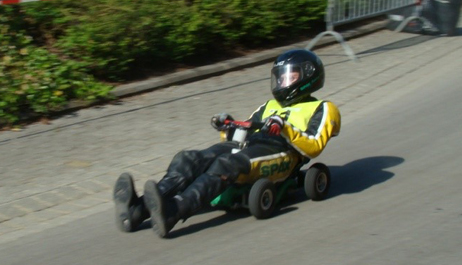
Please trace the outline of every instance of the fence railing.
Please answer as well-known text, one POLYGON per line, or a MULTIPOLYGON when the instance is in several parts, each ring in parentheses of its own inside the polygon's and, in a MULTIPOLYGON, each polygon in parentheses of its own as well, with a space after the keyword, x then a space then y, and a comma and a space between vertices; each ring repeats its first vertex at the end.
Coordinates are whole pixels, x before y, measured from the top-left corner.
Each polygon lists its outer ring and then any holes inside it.
MULTIPOLYGON (((340 25, 383 15, 396 10, 408 7, 416 6, 420 5, 420 0, 328 0, 328 4, 325 17, 326 27, 326 31, 319 34, 304 48, 309 50, 323 37, 327 35, 332 35, 342 46, 349 58, 356 62, 357 58, 354 52, 344 40, 343 36, 334 30, 334 27, 340 25)), ((411 18, 414 19, 418 17, 416 16, 411 18)))
POLYGON ((415 6, 417 4, 416 0, 329 0, 329 5, 326 16, 327 29, 332 31, 334 26, 348 23, 384 14, 399 9, 411 6, 415 6))

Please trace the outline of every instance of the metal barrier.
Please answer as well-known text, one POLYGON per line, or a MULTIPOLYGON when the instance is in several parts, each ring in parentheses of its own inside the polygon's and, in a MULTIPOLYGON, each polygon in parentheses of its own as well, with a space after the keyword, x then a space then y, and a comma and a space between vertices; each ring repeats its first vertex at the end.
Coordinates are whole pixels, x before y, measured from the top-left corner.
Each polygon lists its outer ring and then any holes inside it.
MULTIPOLYGON (((357 58, 354 52, 344 40, 342 35, 335 31, 334 30, 334 26, 336 26, 353 22, 386 14, 392 11, 407 7, 420 5, 420 0, 328 0, 328 5, 325 18, 326 26, 327 31, 320 33, 307 45, 305 49, 309 50, 323 37, 327 35, 332 35, 342 46, 349 58, 357 62, 357 58)), ((417 16, 411 18, 414 19, 419 17, 417 16)), ((406 20, 407 24, 410 20, 406 20)))

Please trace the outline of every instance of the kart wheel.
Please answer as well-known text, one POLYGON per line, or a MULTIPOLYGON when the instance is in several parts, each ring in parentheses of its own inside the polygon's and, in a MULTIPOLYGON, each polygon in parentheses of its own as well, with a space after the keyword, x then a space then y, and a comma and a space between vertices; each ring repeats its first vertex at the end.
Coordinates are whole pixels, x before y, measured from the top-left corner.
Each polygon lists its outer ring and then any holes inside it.
POLYGON ((309 168, 306 173, 305 178, 304 186, 306 195, 313 201, 318 201, 323 200, 327 196, 330 185, 331 178, 330 177, 330 172, 327 166, 321 163, 316 163, 309 168))
POLYGON ((263 178, 255 182, 252 187, 249 194, 249 208, 250 212, 255 218, 260 219, 264 219, 269 217, 272 213, 275 207, 276 192, 274 184, 270 180, 263 178))

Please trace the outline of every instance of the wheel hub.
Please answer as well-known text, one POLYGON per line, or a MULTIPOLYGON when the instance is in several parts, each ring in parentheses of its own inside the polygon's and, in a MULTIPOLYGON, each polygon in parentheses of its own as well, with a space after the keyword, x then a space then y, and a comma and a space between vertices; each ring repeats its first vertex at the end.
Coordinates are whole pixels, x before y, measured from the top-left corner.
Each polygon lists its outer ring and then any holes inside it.
POLYGON ((260 203, 262 209, 266 210, 270 209, 273 202, 273 193, 269 190, 265 190, 263 194, 262 195, 260 203))
POLYGON ((322 192, 326 189, 327 185, 327 175, 324 173, 320 173, 316 181, 316 188, 318 192, 322 192))

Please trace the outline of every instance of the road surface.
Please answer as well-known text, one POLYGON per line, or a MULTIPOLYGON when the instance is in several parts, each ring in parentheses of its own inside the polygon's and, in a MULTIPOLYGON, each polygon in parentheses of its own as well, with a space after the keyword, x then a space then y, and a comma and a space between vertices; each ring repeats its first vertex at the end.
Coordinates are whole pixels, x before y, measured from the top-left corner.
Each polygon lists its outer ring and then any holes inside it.
MULTIPOLYGON (((0 264, 44 264, 48 265, 79 264, 304 264, 365 264, 369 265, 412 264, 450 265, 459 264, 462 259, 462 159, 462 107, 460 103, 462 99, 462 43, 459 38, 436 38, 384 32, 376 33, 375 38, 394 36, 394 40, 360 50, 362 41, 375 42, 372 36, 350 42, 362 61, 357 64, 349 62, 339 47, 328 47, 317 52, 326 63, 326 70, 329 78, 321 96, 337 103, 343 115, 341 136, 332 139, 324 153, 315 160, 325 162, 332 170, 333 178, 329 199, 321 202, 306 201, 303 192, 294 194, 290 200, 284 202, 274 216, 267 220, 256 220, 245 211, 230 214, 220 211, 204 212, 175 227, 168 239, 157 239, 146 222, 141 230, 131 234, 120 233, 115 227, 109 186, 103 190, 105 201, 81 216, 63 215, 55 226, 52 219, 37 222, 38 231, 33 230, 34 224, 28 221, 22 236, 8 237, 12 232, 0 236, 0 264), (338 90, 328 90, 335 85, 338 90)), ((259 71, 269 73, 269 64, 202 81, 188 86, 198 86, 214 82, 216 89, 186 97, 162 98, 170 92, 157 92, 157 99, 167 101, 178 110, 169 117, 180 116, 178 123, 165 124, 157 123, 160 104, 145 108, 147 99, 142 96, 133 98, 124 103, 133 109, 116 115, 109 114, 95 121, 88 120, 68 125, 56 121, 60 127, 51 132, 44 132, 42 125, 31 126, 29 133, 37 129, 38 135, 19 138, 5 136, 11 146, 20 141, 30 141, 47 137, 60 137, 73 129, 91 134, 99 133, 92 127, 103 121, 106 126, 117 123, 121 116, 127 116, 124 125, 135 130, 148 130, 149 126, 166 126, 177 130, 175 144, 190 141, 186 115, 189 111, 202 113, 204 120, 210 112, 223 108, 242 116, 252 111, 262 100, 257 95, 253 101, 240 105, 238 100, 212 104, 210 100, 226 95, 233 99, 248 98, 246 92, 259 86, 264 87, 259 94, 269 93, 268 80, 260 76, 259 71), (220 89, 220 81, 239 78, 235 89, 220 89), (204 113, 191 105, 210 104, 204 113), (154 124, 145 125, 150 116, 154 124), (249 77, 252 82, 242 81, 244 76, 249 77)), ((199 133, 195 147, 207 146, 213 139, 202 139, 199 133)), ((166 146, 168 134, 158 134, 159 146, 166 146)), ((114 173, 143 167, 118 167, 113 162, 114 173)), ((158 179, 163 169, 145 166, 158 179)), ((158 160, 151 159, 152 164, 160 163, 164 166, 170 155, 158 160)), ((136 180, 140 192, 144 176, 136 180)), ((18 217, 4 222, 12 227, 18 217)), ((215 135, 204 130, 205 137, 215 135)), ((113 183, 117 176, 113 176, 107 183, 113 183)), ((85 119, 85 112, 80 112, 80 118, 85 119)), ((186 90, 187 84, 177 88, 186 90)))

